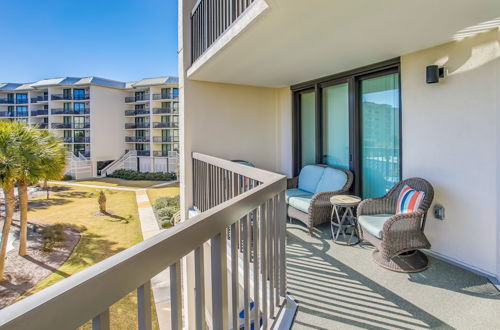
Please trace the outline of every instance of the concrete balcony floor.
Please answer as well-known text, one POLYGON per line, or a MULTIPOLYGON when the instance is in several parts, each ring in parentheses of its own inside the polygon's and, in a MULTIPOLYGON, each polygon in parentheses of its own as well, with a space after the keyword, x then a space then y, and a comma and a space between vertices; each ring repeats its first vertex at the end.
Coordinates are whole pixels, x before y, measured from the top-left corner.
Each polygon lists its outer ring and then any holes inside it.
POLYGON ((396 273, 384 269, 375 264, 371 258, 372 246, 365 243, 351 247, 338 245, 332 242, 329 225, 320 226, 314 237, 310 237, 305 227, 295 221, 288 225, 287 240, 287 255, 288 289, 290 294, 295 297, 299 305, 293 329, 395 329, 438 328, 479 329, 498 329, 500 325, 500 292, 485 278, 437 259, 430 258, 431 267, 424 272, 411 274, 396 273))

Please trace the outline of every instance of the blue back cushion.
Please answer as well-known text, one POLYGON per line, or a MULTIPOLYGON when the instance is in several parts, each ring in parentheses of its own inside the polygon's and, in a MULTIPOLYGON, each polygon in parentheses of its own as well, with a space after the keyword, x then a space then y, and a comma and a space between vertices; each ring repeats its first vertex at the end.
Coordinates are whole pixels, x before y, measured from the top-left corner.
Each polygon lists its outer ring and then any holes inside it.
POLYGON ((316 188, 315 193, 331 191, 335 191, 340 189, 346 184, 347 178, 346 173, 340 170, 332 168, 325 168, 322 176, 316 188))
POLYGON ((298 188, 311 193, 315 193, 317 185, 321 178, 325 169, 322 166, 308 165, 301 169, 299 176, 298 183, 298 188))

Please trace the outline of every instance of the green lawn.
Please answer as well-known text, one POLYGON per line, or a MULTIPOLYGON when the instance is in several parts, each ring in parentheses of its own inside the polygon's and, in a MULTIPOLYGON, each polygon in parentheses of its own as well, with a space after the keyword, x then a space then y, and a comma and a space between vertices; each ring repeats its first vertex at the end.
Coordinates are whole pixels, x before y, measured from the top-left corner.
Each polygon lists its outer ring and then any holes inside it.
MULTIPOLYGON (((36 285, 28 294, 32 294, 119 252, 142 241, 142 237, 136 202, 135 192, 127 191, 108 191, 107 196, 107 209, 113 216, 94 216, 98 209, 97 198, 89 197, 87 193, 95 191, 95 189, 71 186, 58 186, 61 190, 57 192, 52 192, 49 201, 42 197, 30 201, 29 221, 38 223, 51 224, 61 223, 78 229, 81 234, 81 238, 70 257, 58 270, 36 285)), ((123 329, 135 329, 137 324, 136 295, 134 291, 129 295, 111 307, 111 316, 112 328, 123 329)), ((158 328, 155 316, 155 328, 158 328)), ((88 324, 83 328, 91 328, 88 324)))
POLYGON ((134 181, 136 180, 127 180, 116 178, 96 178, 91 180, 78 180, 74 182, 81 184, 96 185, 114 187, 140 188, 148 188, 158 184, 164 183, 164 181, 158 181, 140 180, 134 181))
POLYGON ((164 187, 156 188, 152 188, 147 190, 147 193, 151 203, 152 204, 160 197, 166 197, 164 196, 172 197, 176 196, 180 194, 180 191, 179 184, 175 183, 164 187))

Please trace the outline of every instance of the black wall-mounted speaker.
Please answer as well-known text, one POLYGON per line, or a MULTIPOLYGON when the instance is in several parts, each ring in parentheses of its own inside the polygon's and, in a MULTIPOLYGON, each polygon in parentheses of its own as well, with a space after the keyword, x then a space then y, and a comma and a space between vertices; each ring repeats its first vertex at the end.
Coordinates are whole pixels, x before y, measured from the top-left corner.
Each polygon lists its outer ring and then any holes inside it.
POLYGON ((438 83, 440 78, 444 78, 444 67, 440 67, 437 65, 430 65, 426 67, 426 81, 428 84, 433 83, 438 83))

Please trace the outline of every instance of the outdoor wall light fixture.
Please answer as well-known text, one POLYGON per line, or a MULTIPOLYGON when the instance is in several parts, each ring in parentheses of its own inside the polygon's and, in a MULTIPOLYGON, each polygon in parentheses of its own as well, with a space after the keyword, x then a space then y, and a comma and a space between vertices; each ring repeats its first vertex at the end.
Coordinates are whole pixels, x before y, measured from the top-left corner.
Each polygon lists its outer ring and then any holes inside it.
POLYGON ((445 69, 444 67, 440 67, 437 65, 430 65, 426 67, 426 82, 429 84, 434 83, 438 83, 440 78, 444 78, 445 74, 445 69))

